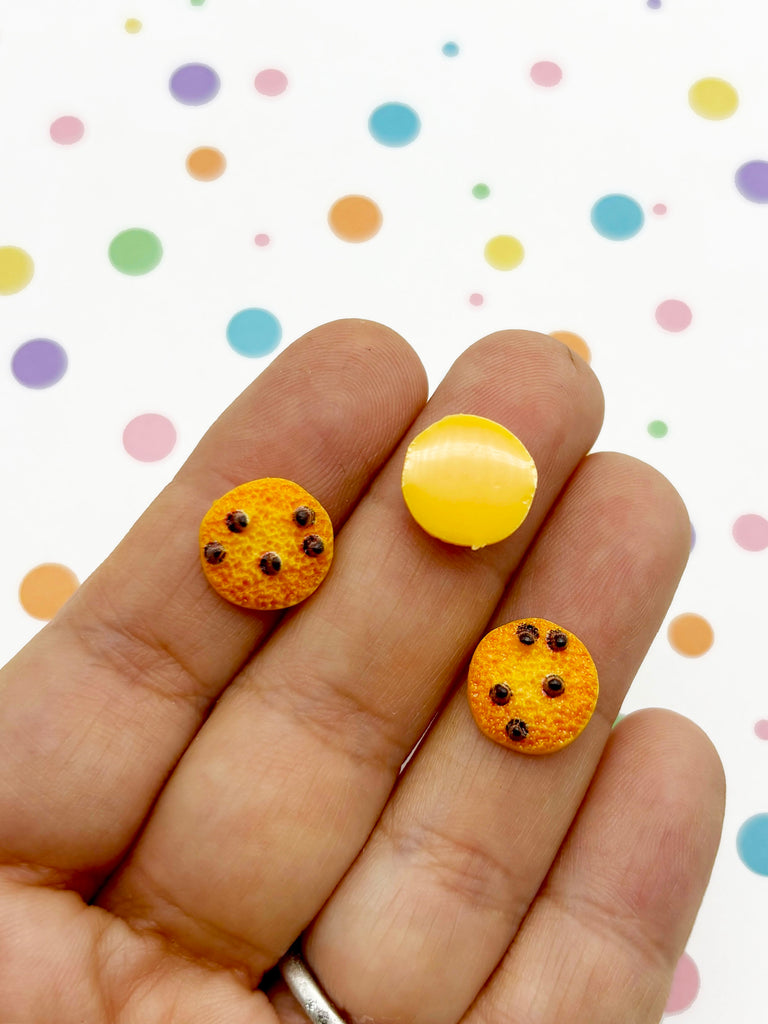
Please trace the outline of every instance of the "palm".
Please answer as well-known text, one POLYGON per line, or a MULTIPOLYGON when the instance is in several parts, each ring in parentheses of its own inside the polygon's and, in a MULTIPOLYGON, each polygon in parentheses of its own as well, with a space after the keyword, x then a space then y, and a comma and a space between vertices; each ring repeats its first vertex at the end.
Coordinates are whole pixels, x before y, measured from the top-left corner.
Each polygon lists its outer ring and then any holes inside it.
POLYGON ((611 455, 584 457, 599 430, 602 402, 594 377, 556 342, 523 331, 490 337, 462 356, 423 413, 423 423, 458 409, 498 419, 523 436, 540 467, 540 490, 528 521, 508 540, 477 552, 447 548, 423 534, 408 517, 398 488, 403 436, 425 403, 423 371, 403 341, 377 325, 352 320, 322 327, 286 350, 221 418, 127 539, 0 677, 0 1018, 3 1022, 253 1024, 288 1020, 294 1011, 283 993, 257 990, 264 974, 303 931, 307 955, 332 996, 354 1016, 432 1024, 507 1019, 511 1005, 522 1021, 656 1021, 711 867, 723 804, 719 762, 706 738, 687 721, 660 711, 633 715, 607 739, 624 693, 667 609, 686 555, 689 522, 668 483, 639 462, 611 455), (588 643, 602 676, 598 712, 578 742, 552 758, 522 758, 490 743, 475 730, 458 685, 466 659, 489 626, 521 615, 544 615, 571 627, 588 643), (341 531, 331 576, 310 600, 281 619, 228 606, 207 585, 197 564, 197 524, 211 500, 238 482, 261 476, 292 477, 320 498, 341 531), (399 767, 444 701, 443 709, 399 780, 399 767))

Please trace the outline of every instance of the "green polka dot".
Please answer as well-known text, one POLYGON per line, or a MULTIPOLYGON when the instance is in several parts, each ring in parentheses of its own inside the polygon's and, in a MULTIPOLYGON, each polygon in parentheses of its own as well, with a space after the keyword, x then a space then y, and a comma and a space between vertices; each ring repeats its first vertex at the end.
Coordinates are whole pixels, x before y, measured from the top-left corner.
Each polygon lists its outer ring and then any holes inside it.
POLYGON ((648 433, 655 438, 661 438, 667 435, 668 431, 668 426, 664 421, 658 420, 654 420, 647 425, 648 433))
POLYGON ((613 729, 614 728, 627 716, 623 713, 619 713, 614 721, 613 725, 613 729))
POLYGON ((151 231, 140 228, 132 228, 119 233, 112 241, 109 247, 109 258, 114 268, 125 274, 136 276, 150 272, 159 264, 163 254, 162 245, 158 237, 151 231))
POLYGON ((485 183, 477 183, 472 190, 472 194, 475 198, 484 199, 490 195, 490 189, 485 183))

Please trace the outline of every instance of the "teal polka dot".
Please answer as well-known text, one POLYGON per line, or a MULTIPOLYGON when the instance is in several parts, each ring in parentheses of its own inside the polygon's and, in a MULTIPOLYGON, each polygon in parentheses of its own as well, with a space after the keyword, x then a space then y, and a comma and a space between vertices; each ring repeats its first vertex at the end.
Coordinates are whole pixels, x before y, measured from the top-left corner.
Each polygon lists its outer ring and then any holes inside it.
POLYGON ((768 876, 768 813, 761 813, 748 818, 738 830, 736 842, 738 855, 746 866, 752 871, 761 875, 768 876))
POLYGON ((401 103, 391 102, 380 106, 374 110, 369 119, 369 131, 376 141, 384 145, 392 147, 401 147, 409 144, 418 136, 421 126, 420 118, 411 107, 401 103))
POLYGON ((603 197, 594 204, 591 213, 591 222, 596 231, 603 237, 614 240, 625 240, 634 236, 640 231, 644 223, 644 217, 641 207, 635 200, 628 196, 620 194, 611 194, 603 197))
POLYGON ((446 56, 450 57, 454 57, 458 55, 459 51, 459 47, 456 43, 451 41, 444 44, 442 48, 442 53, 446 56))
POLYGON ((226 333, 229 344, 238 354, 248 357, 255 357, 267 355, 277 347, 282 337, 282 328, 276 317, 267 310, 259 308, 248 308, 236 313, 229 322, 226 333))

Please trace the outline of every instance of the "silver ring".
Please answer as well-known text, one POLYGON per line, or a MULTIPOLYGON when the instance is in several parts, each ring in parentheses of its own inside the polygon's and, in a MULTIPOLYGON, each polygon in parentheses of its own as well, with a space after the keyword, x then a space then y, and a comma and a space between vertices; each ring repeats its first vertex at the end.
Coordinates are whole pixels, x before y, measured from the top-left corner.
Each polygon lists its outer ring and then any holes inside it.
POLYGON ((278 969, 291 992, 312 1024, 348 1024, 347 1020, 334 1005, 308 967, 302 957, 297 944, 282 957, 278 964, 278 969))

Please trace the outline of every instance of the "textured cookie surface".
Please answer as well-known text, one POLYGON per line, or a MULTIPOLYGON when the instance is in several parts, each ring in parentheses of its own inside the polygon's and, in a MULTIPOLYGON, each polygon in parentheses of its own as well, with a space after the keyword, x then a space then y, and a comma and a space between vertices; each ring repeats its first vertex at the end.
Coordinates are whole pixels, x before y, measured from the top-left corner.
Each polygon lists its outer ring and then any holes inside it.
POLYGON ((292 481, 269 477, 241 484, 215 501, 202 520, 199 539, 201 561, 206 577, 221 596, 235 604, 254 609, 274 610, 293 606, 308 597, 320 584, 329 570, 333 555, 333 530, 329 516, 320 503, 302 487, 292 481))
POLYGON ((488 633, 476 648, 468 671, 468 697, 473 716, 482 732, 491 739, 509 748, 531 754, 547 754, 565 747, 581 733, 593 713, 598 698, 598 676, 593 660, 583 643, 571 632, 548 620, 540 618, 528 618, 508 623, 488 633))

